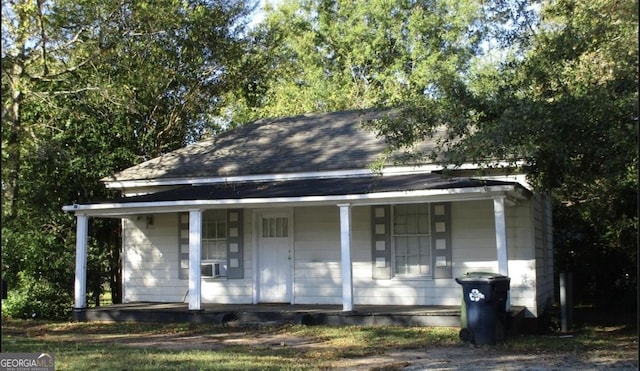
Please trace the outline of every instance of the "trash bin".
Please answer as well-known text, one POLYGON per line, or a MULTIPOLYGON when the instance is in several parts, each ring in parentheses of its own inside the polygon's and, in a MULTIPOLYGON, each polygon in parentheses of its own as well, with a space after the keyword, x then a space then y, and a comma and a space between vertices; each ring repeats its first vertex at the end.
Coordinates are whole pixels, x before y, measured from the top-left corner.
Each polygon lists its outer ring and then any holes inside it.
POLYGON ((477 345, 486 344, 492 345, 504 338, 507 316, 506 305, 510 282, 510 278, 499 274, 482 272, 473 272, 462 275, 454 280, 461 285, 463 295, 461 309, 461 328, 460 337, 463 341, 467 341, 477 345))

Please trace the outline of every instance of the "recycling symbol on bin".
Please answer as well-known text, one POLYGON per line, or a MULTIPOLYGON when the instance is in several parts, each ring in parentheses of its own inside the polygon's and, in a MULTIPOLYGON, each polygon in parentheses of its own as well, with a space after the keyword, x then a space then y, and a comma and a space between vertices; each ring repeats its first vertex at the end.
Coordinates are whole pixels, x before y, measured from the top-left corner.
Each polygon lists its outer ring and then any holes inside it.
POLYGON ((469 294, 469 299, 473 302, 477 302, 481 300, 485 299, 485 295, 482 293, 477 289, 472 289, 469 294))

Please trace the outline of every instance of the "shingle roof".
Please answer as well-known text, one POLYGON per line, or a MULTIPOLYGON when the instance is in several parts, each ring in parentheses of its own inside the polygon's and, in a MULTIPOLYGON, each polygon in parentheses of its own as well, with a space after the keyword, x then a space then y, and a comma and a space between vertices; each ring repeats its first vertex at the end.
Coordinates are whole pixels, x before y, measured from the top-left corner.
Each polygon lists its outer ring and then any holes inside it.
POLYGON ((240 176, 362 169, 367 169, 376 161, 386 148, 385 141, 374 133, 363 128, 361 123, 386 116, 391 111, 371 110, 348 111, 303 115, 291 117, 258 120, 223 133, 214 139, 204 140, 142 163, 103 179, 103 181, 118 181, 240 176))

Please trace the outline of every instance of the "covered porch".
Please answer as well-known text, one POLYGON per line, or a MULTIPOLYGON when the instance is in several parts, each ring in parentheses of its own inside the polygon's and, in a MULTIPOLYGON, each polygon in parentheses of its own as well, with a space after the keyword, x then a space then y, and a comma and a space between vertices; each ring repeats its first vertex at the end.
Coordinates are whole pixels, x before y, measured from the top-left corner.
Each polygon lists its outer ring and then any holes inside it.
MULTIPOLYGON (((500 274, 508 275, 508 263, 506 235, 505 205, 514 204, 527 197, 526 191, 516 183, 510 182, 450 179, 444 179, 438 175, 411 174, 385 177, 338 178, 318 180, 294 180, 270 183, 240 184, 229 190, 228 185, 206 185, 125 198, 112 203, 67 206, 64 210, 76 213, 77 220, 75 303, 74 310, 80 320, 83 309, 97 316, 103 309, 89 310, 86 300, 86 266, 89 217, 109 217, 124 218, 137 215, 151 215, 156 213, 181 212, 186 214, 185 231, 189 241, 184 244, 189 253, 188 270, 188 299, 186 304, 174 304, 173 313, 185 306, 187 312, 195 312, 186 317, 213 316, 228 311, 211 309, 216 305, 204 302, 202 296, 201 249, 202 231, 202 214, 206 209, 227 207, 243 208, 329 205, 337 208, 339 216, 339 241, 341 281, 341 306, 333 307, 320 317, 334 317, 328 314, 335 311, 342 316, 336 318, 362 317, 362 313, 372 313, 367 317, 375 317, 387 312, 385 306, 370 310, 354 305, 354 292, 352 250, 352 207, 413 202, 458 202, 480 200, 491 200, 493 205, 494 232, 497 267, 500 274)), ((253 287, 259 287, 258 266, 253 266, 252 275, 244 278, 253 280, 253 287)), ((131 307, 124 306, 121 310, 114 307, 114 313, 130 312, 131 307)), ((459 307, 456 318, 447 325, 459 324, 459 307)), ((262 302, 254 291, 252 303, 262 302)), ((450 257, 444 260, 447 269, 451 269, 450 257)), ((242 250, 237 248, 232 251, 242 257, 242 250)), ((403 305, 402 312, 414 309, 403 305)), ((295 308, 293 299, 286 305, 295 308)), ((257 256, 254 242, 252 256, 257 256)), ((254 313, 260 305, 248 312, 254 313)), ((241 218, 235 217, 234 221, 241 222, 241 218)), ((298 314, 307 312, 295 309, 298 314)), ((253 264, 257 265, 257 259, 252 259, 253 264)), ((281 308, 278 312, 287 312, 281 308)), ((231 241, 237 247, 237 242, 231 241)))

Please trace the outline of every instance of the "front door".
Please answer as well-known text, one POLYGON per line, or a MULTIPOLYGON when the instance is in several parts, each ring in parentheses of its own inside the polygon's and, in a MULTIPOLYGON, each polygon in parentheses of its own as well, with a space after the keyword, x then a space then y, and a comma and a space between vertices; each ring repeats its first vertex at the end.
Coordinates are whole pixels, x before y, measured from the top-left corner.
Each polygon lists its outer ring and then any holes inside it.
POLYGON ((291 302, 291 291, 293 254, 291 224, 289 213, 283 212, 266 212, 262 214, 258 224, 259 230, 259 292, 260 302, 279 303, 287 303, 291 302))

